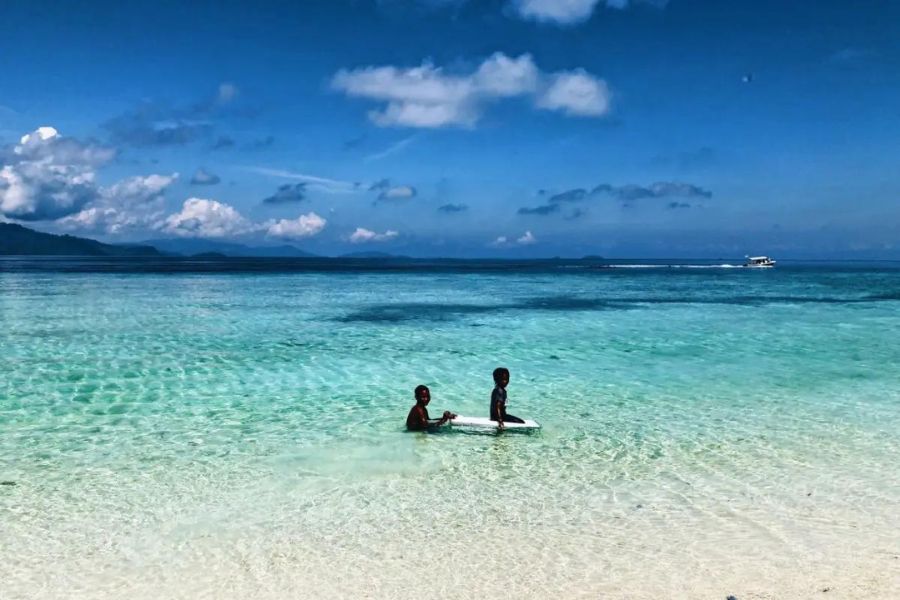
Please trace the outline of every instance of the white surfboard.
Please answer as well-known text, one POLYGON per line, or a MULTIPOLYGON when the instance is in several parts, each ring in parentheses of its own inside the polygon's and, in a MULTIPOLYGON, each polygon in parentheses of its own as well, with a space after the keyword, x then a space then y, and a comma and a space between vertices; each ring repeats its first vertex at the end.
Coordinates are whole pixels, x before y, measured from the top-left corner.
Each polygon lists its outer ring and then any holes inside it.
MULTIPOLYGON (((498 429, 498 422, 484 417, 469 417, 460 415, 450 421, 451 425, 456 426, 498 429)), ((526 419, 524 423, 517 423, 505 422, 504 427, 508 429, 535 430, 542 426, 535 421, 526 419)))

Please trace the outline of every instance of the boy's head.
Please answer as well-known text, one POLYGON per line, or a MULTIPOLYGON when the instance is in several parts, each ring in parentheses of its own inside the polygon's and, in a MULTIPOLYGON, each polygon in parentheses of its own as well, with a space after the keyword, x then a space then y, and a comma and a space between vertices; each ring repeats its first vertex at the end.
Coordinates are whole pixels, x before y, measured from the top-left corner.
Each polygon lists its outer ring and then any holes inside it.
POLYGON ((505 387, 508 383, 510 378, 510 374, 509 370, 503 367, 497 367, 493 372, 493 379, 496 384, 505 387))
POLYGON ((420 385, 415 388, 414 394, 416 401, 421 404, 426 405, 430 402, 430 391, 428 387, 424 385, 420 385))

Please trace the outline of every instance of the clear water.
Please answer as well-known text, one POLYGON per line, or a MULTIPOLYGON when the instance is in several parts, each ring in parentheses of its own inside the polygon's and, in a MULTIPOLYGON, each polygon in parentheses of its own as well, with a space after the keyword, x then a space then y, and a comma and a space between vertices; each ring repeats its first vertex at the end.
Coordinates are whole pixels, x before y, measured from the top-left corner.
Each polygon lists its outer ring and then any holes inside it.
POLYGON ((132 269, 71 273, 61 269, 9 269, 0 273, 0 598, 492 597, 767 598, 807 597, 888 598, 900 594, 900 269, 829 266, 781 268, 768 271, 733 269, 415 269, 170 273, 132 269), (509 412, 542 422, 541 433, 407 433, 402 428, 417 383, 432 387, 432 413, 447 409, 474 417, 487 413, 493 367, 510 368, 509 412))

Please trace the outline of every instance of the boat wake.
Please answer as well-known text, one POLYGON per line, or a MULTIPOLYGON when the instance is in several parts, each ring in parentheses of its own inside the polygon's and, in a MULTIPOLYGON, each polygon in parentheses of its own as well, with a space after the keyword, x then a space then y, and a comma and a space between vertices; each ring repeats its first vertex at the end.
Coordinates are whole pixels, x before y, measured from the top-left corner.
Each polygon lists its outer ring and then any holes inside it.
POLYGON ((604 265, 604 268, 621 269, 720 269, 743 268, 745 265, 734 264, 698 265, 694 264, 618 264, 614 265, 604 265))

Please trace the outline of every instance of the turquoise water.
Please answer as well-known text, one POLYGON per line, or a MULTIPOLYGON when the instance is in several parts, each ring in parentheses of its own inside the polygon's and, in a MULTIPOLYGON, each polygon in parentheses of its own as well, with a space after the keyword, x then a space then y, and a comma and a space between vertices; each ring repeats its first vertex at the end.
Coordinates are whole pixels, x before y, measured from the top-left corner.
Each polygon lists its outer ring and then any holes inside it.
POLYGON ((657 268, 448 269, 333 270, 260 272, 65 272, 61 269, 8 269, 0 274, 0 580, 11 598, 226 597, 422 597, 408 581, 431 579, 426 597, 653 597, 811 597, 830 586, 838 597, 894 597, 900 586, 900 343, 900 269, 802 265, 771 270, 657 268), (417 383, 432 387, 432 412, 486 415, 494 366, 510 368, 509 412, 543 423, 539 434, 407 433, 402 428, 417 383))

